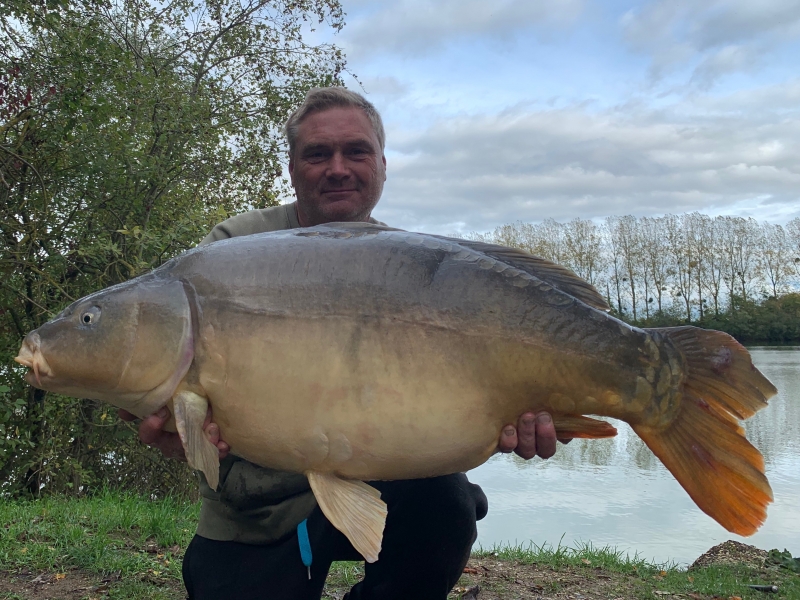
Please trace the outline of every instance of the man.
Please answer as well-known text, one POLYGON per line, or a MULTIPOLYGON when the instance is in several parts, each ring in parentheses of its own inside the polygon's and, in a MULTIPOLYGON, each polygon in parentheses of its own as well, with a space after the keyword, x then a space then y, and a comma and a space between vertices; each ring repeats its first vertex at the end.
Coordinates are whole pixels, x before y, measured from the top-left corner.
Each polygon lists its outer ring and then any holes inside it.
MULTIPOLYGON (((228 449, 210 415, 205 431, 221 451, 220 490, 211 490, 201 476, 202 507, 197 533, 186 552, 182 569, 190 600, 319 599, 331 561, 361 559, 348 540, 329 523, 318 507, 304 475, 260 468, 228 454, 228 449)), ((381 118, 373 106, 359 95, 342 88, 312 89, 302 106, 288 120, 286 127, 290 155, 289 172, 297 197, 296 203, 239 214, 216 226, 202 244, 241 235, 344 221, 374 221, 370 216, 381 195, 386 175, 385 136, 381 118)), ((487 513, 487 501, 481 489, 468 481, 464 473, 429 479, 374 483, 389 507, 381 554, 377 562, 365 566, 365 579, 350 590, 349 599, 444 599, 463 571, 476 535, 476 522, 487 513)), ((557 439, 549 415, 525 413, 516 426, 507 425, 499 435, 498 450, 505 452, 515 451, 524 458, 553 456, 557 439)), ((142 421, 139 437, 173 458, 184 456, 178 437, 162 430, 167 417, 165 410, 142 421)))

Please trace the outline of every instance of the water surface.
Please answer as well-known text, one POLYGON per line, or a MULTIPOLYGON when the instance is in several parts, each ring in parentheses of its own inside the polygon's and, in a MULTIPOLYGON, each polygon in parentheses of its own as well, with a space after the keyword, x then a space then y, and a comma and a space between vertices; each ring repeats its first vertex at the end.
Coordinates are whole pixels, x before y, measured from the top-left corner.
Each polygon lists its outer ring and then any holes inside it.
POLYGON ((678 483, 625 423, 615 422, 620 435, 610 440, 575 440, 567 446, 559 446, 556 456, 546 461, 538 459, 525 461, 515 456, 496 456, 487 463, 469 473, 469 479, 481 485, 489 498, 490 513, 479 525, 478 544, 485 548, 498 544, 559 544, 572 545, 576 542, 590 542, 597 546, 609 546, 658 562, 690 563, 711 547, 727 539, 733 539, 768 550, 774 548, 790 550, 794 556, 800 556, 800 347, 750 347, 755 365, 780 389, 768 406, 745 423, 747 438, 764 454, 767 474, 776 499, 769 508, 767 521, 753 537, 745 538, 729 533, 698 509, 678 483))

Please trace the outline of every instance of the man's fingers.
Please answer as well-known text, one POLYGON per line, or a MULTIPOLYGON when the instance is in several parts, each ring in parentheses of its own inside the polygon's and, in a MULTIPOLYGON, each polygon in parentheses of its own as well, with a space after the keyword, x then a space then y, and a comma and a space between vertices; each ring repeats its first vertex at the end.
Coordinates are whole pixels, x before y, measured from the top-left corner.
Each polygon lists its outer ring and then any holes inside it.
POLYGON ((223 441, 219 441, 216 445, 219 453, 220 460, 224 459, 228 455, 230 448, 227 443, 223 441))
POLYGON ((228 444, 220 439, 220 434, 218 425, 215 423, 209 423, 205 428, 205 432, 210 442, 216 446, 218 450, 220 459, 225 458, 229 452, 229 448, 228 444))
POLYGON ((149 445, 154 445, 161 440, 164 433, 163 428, 169 416, 168 410, 163 406, 159 411, 144 418, 140 424, 139 429, 139 436, 142 442, 149 445))
POLYGON ((136 415, 133 414, 125 410, 120 408, 118 411, 118 415, 120 419, 127 422, 131 422, 137 419, 136 415))
POLYGON ((216 423, 209 423, 204 426, 204 430, 210 442, 215 445, 219 444, 220 439, 219 428, 216 423))
POLYGON ((536 432, 536 452, 541 458, 546 459, 551 457, 555 454, 557 441, 555 428, 551 417, 547 412, 537 413, 535 420, 536 432))
POLYGON ((227 443, 220 439, 220 435, 219 426, 215 423, 211 421, 212 416, 210 406, 208 412, 204 426, 204 430, 209 440, 213 444, 217 447, 219 454, 219 458, 222 459, 228 455, 230 448, 227 443))
POLYGON ((517 430, 511 425, 506 425, 502 430, 498 446, 498 450, 503 453, 510 453, 518 446, 517 430))
POLYGON ((514 452, 524 459, 530 459, 537 455, 538 445, 536 421, 536 416, 532 413, 525 413, 519 418, 517 428, 518 444, 514 452))
POLYGON ((205 432, 210 442, 216 446, 218 450, 220 459, 225 458, 229 452, 230 448, 227 443, 220 439, 220 433, 218 425, 215 423, 210 423, 205 428, 205 432))
POLYGON ((169 411, 163 406, 157 413, 150 415, 142 420, 139 426, 139 437, 142 442, 161 451, 164 456, 168 458, 175 458, 181 460, 185 460, 185 453, 180 439, 177 433, 165 432, 163 428, 169 418, 169 411))

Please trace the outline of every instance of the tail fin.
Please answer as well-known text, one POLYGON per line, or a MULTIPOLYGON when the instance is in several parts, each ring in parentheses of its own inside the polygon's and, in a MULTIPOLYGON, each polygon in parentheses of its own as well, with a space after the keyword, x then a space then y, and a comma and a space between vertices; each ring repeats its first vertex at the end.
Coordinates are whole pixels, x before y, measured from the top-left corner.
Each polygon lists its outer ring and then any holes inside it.
POLYGON ((776 389, 753 365, 748 352, 730 336, 724 333, 689 327, 648 329, 669 338, 685 357, 686 372, 680 409, 674 421, 662 429, 640 425, 633 426, 634 430, 676 478, 699 507, 728 530, 739 535, 752 535, 766 518, 766 507, 773 499, 772 492, 764 473, 764 461, 758 450, 747 441, 739 421, 750 416, 767 404, 765 400, 777 393, 776 389))

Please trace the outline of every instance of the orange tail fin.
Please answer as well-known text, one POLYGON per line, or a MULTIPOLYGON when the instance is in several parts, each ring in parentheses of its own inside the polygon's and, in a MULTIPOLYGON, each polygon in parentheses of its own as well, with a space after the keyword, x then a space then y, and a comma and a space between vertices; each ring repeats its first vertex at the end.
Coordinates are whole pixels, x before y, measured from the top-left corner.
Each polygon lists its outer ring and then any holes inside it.
POLYGON ((596 439, 613 437, 617 435, 617 430, 610 423, 603 421, 579 415, 553 415, 553 421, 557 434, 558 438, 581 438, 596 439))
POLYGON ((766 518, 766 508, 773 498, 771 489, 764 473, 764 458, 745 438, 739 420, 750 416, 766 405, 766 400, 778 391, 753 365, 748 352, 728 334, 691 327, 648 329, 669 338, 685 357, 687 371, 679 413, 673 422, 661 429, 634 424, 633 429, 676 478, 699 507, 728 530, 739 535, 752 535, 766 518))

